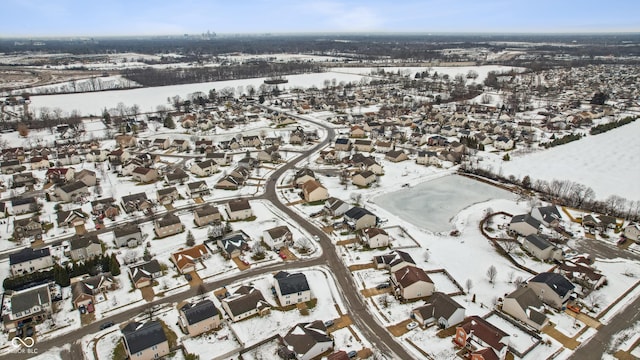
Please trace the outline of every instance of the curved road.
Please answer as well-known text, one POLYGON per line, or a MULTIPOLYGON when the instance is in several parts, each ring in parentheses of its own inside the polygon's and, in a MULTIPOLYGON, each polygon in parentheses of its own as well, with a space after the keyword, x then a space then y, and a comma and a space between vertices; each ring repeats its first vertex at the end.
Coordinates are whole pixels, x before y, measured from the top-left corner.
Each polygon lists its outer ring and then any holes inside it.
MULTIPOLYGON (((303 152, 297 157, 275 171, 271 176, 272 181, 267 181, 265 193, 253 198, 271 201, 278 209, 287 215, 307 232, 320 238, 320 245, 324 254, 319 258, 290 262, 251 269, 234 275, 213 281, 207 281, 203 283, 208 291, 264 273, 296 268, 323 265, 328 266, 331 270, 340 292, 342 299, 347 307, 347 312, 351 317, 354 324, 367 340, 377 349, 381 351, 388 358, 399 359, 407 359, 414 358, 376 319, 370 312, 359 292, 352 275, 337 253, 335 247, 328 236, 314 225, 284 204, 278 198, 276 189, 277 179, 296 164, 331 142, 335 136, 335 131, 321 123, 292 114, 286 114, 301 120, 313 123, 324 128, 328 133, 324 140, 311 149, 303 152)), ((37 343, 38 352, 41 354, 54 347, 61 347, 67 344, 73 344, 71 352, 65 351, 65 355, 73 360, 79 360, 80 348, 74 343, 84 336, 98 332, 100 324, 106 321, 111 321, 117 324, 128 321, 154 306, 169 304, 199 295, 198 288, 189 288, 188 290, 159 299, 102 319, 91 324, 58 337, 37 343)), ((17 360, 28 359, 31 354, 19 353, 12 353, 1 356, 17 360)))

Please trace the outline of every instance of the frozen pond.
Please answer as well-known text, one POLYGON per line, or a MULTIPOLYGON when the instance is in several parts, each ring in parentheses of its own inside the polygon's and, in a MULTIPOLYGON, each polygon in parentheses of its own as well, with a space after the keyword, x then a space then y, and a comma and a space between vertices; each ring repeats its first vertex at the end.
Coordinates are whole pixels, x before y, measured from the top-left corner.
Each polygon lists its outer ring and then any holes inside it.
POLYGON ((419 184, 413 187, 382 195, 372 199, 376 204, 399 217, 417 226, 436 232, 448 231, 452 229, 450 222, 453 217, 466 207, 478 203, 494 199, 514 199, 515 195, 505 190, 458 175, 452 175, 419 184))

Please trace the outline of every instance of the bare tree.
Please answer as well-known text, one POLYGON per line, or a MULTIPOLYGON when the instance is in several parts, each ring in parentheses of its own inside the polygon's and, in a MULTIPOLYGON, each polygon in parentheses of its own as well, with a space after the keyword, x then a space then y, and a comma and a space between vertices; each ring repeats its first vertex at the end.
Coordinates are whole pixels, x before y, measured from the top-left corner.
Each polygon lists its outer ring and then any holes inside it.
POLYGON ((507 279, 508 277, 508 283, 512 283, 515 275, 514 271, 510 271, 508 274, 507 279))
POLYGON ((518 288, 523 284, 524 280, 521 276, 519 276, 515 278, 513 282, 515 284, 516 288, 518 288))
POLYGON ((497 270, 495 266, 493 265, 491 265, 487 270, 486 274, 488 279, 491 284, 494 284, 497 274, 497 270))
POLYGON ((469 278, 468 278, 465 283, 465 287, 467 291, 467 293, 468 295, 473 287, 473 283, 471 279, 469 278))
POLYGON ((593 312, 594 309, 599 307, 603 300, 603 298, 602 294, 592 291, 586 298, 585 296, 585 300, 593 312))

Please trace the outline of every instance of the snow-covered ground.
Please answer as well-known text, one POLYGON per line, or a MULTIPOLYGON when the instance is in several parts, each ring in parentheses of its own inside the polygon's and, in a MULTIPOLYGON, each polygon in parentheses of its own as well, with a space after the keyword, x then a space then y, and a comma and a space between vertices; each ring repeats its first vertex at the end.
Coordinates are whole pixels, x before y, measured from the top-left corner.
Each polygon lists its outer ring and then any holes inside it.
POLYGON ((640 173, 637 166, 637 155, 640 151, 640 141, 636 141, 640 136, 640 121, 636 121, 629 124, 595 136, 588 136, 577 141, 545 150, 521 156, 512 156, 511 161, 503 162, 497 157, 493 163, 489 161, 493 157, 486 157, 487 161, 483 166, 491 166, 495 172, 500 168, 505 176, 513 175, 521 179, 527 174, 533 180, 537 179, 550 181, 554 179, 575 181, 590 187, 595 191, 597 199, 604 199, 611 195, 618 195, 630 200, 640 200, 640 173))

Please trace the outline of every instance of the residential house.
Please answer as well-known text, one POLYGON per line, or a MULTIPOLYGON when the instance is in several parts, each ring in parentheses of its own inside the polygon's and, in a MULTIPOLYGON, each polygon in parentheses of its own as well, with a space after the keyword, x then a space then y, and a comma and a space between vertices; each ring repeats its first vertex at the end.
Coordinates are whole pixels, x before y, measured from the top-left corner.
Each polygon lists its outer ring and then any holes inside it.
POLYGON ((170 185, 182 184, 183 183, 189 180, 189 175, 181 169, 177 168, 172 172, 165 174, 164 178, 166 183, 170 185))
POLYGON ((513 216, 508 226, 509 230, 518 234, 522 236, 527 236, 537 234, 540 226, 540 222, 528 214, 522 214, 513 216))
POLYGON ((302 273, 289 273, 285 271, 280 271, 274 275, 275 281, 274 287, 280 304, 282 306, 286 306, 306 302, 311 300, 311 291, 306 276, 302 273))
POLYGON ((48 247, 35 250, 29 247, 28 247, 9 255, 9 261, 11 276, 18 276, 27 274, 49 268, 54 266, 54 262, 50 252, 50 248, 48 247))
POLYGON ((343 215, 347 211, 350 209, 350 205, 340 199, 334 197, 330 197, 325 201, 323 210, 330 215, 334 217, 338 217, 343 215))
POLYGON ((293 244, 293 237, 290 229, 285 225, 272 228, 263 231, 263 241, 268 245, 270 249, 277 251, 284 247, 288 246, 293 244))
POLYGON ((344 213, 344 220, 347 225, 354 230, 358 230, 369 227, 375 227, 378 220, 376 216, 369 211, 361 207, 353 207, 344 213))
POLYGON ((43 232, 43 228, 38 216, 31 217, 20 219, 13 219, 13 237, 18 240, 29 237, 41 237, 43 232))
POLYGON ((50 167, 50 163, 47 157, 48 156, 35 156, 30 158, 29 162, 31 171, 32 170, 39 170, 46 169, 50 167))
POLYGON ((137 265, 129 267, 129 276, 135 287, 136 288, 141 288, 153 285, 153 280, 158 278, 163 275, 161 265, 156 259, 137 265))
POLYGON ((210 224, 217 223, 221 223, 221 217, 218 208, 209 204, 202 205, 204 206, 199 207, 194 210, 194 221, 197 226, 204 226, 210 224))
POLYGON ((461 325, 457 326, 455 336, 453 341, 460 347, 467 348, 470 353, 470 359, 475 360, 490 360, 488 359, 504 360, 507 354, 509 342, 509 335, 479 316, 471 316, 461 325))
POLYGON ((137 141, 135 136, 128 135, 124 134, 119 134, 121 135, 116 135, 115 139, 116 141, 116 145, 121 148, 135 147, 137 145, 137 141))
POLYGON ((191 198, 196 198, 211 194, 210 193, 210 190, 207 184, 204 180, 193 182, 187 184, 188 193, 191 198))
POLYGON ((329 196, 328 195, 328 190, 316 180, 310 180, 306 182, 301 186, 303 196, 306 202, 314 202, 326 200, 329 196))
POLYGON ((154 221, 154 229, 156 234, 159 238, 163 238, 169 236, 182 232, 184 229, 184 227, 180 220, 180 218, 172 213, 168 213, 161 218, 154 221))
POLYGON ((290 132, 289 141, 290 144, 295 145, 301 145, 306 141, 306 137, 304 131, 305 130, 300 127, 299 127, 290 132))
POLYGON ((116 288, 116 283, 111 274, 107 272, 94 276, 85 278, 79 281, 71 283, 71 289, 72 301, 74 308, 78 309, 84 306, 98 302, 99 297, 96 295, 103 294, 109 290, 112 290, 116 288))
POLYGON ((168 138, 157 138, 153 140, 152 145, 158 149, 163 150, 168 150, 171 144, 171 140, 168 138))
POLYGON ((303 360, 319 359, 320 355, 333 349, 334 344, 333 340, 328 333, 326 327, 322 321, 317 320, 310 323, 301 323, 297 324, 283 337, 283 341, 287 348, 292 350, 296 359, 303 360))
POLYGON ((352 183, 357 186, 362 187, 368 187, 373 183, 376 181, 376 173, 375 175, 372 171, 367 170, 354 173, 351 178, 352 183))
POLYGON ((393 273, 402 268, 408 266, 415 266, 416 264, 412 257, 407 253, 403 251, 399 250, 394 251, 385 255, 374 256, 373 260, 375 265, 377 269, 389 269, 390 273, 393 273))
POLYGON ((391 282, 395 290, 396 296, 408 301, 431 296, 435 290, 435 287, 433 282, 423 269, 410 265, 399 269, 392 273, 391 278, 391 282))
POLYGON ((76 181, 60 186, 55 189, 55 194, 61 201, 68 202, 73 201, 79 198, 89 195, 88 188, 84 182, 80 181, 76 181))
POLYGON ((374 150, 373 142, 372 140, 364 139, 356 139, 353 144, 353 147, 355 151, 360 152, 370 152, 374 150))
POLYGON ((222 255, 226 258, 234 258, 240 256, 242 252, 248 250, 249 248, 247 241, 250 238, 243 231, 234 232, 229 234, 222 238, 217 240, 217 246, 221 249, 222 255))
POLYGON ((415 308, 412 312, 416 321, 422 326, 425 327, 435 323, 439 328, 444 329, 459 324, 464 320, 465 314, 465 308, 445 293, 439 292, 434 292, 425 305, 415 308))
POLYGON ((358 237, 361 243, 366 244, 369 248, 376 248, 385 247, 389 246, 390 242, 390 238, 387 232, 383 229, 373 227, 375 228, 367 228, 361 229, 358 233, 358 237))
POLYGON ((438 159, 438 154, 434 151, 421 151, 423 150, 419 151, 418 152, 416 159, 416 163, 418 164, 425 165, 432 165, 437 166, 441 164, 439 157, 438 159))
POLYGON ((525 237, 522 245, 524 249, 540 260, 544 261, 551 260, 561 260, 563 257, 562 250, 558 248, 548 240, 544 236, 535 234, 532 234, 525 237))
POLYGON ((230 155, 226 153, 216 152, 206 153, 206 158, 207 160, 211 160, 218 164, 220 166, 226 166, 230 164, 231 160, 231 156, 230 155))
POLYGON ((131 175, 133 180, 138 182, 147 183, 155 182, 158 178, 158 173, 156 169, 146 167, 138 166, 133 171, 131 175))
POLYGON ((0 219, 6 218, 7 214, 8 214, 7 207, 5 202, 0 201, 0 219))
POLYGON ((126 163, 131 157, 131 154, 126 150, 122 148, 118 148, 108 153, 108 157, 109 161, 112 165, 118 165, 126 163))
POLYGON ((184 304, 179 307, 179 324, 182 330, 191 337, 197 336, 206 332, 219 328, 222 320, 220 313, 211 300, 206 299, 196 303, 189 303, 184 304))
POLYGON ((38 210, 39 206, 35 198, 36 197, 26 197, 22 198, 12 199, 11 201, 12 215, 19 215, 27 213, 34 212, 38 210))
POLYGON ((232 321, 236 322, 247 318, 257 314, 261 316, 268 314, 270 312, 271 306, 265 299, 262 293, 257 289, 251 286, 240 286, 232 295, 221 300, 222 307, 232 321))
POLYGON ((180 273, 184 274, 195 271, 196 266, 196 262, 210 257, 210 254, 206 246, 202 244, 199 244, 192 247, 185 249, 179 251, 171 254, 171 260, 174 264, 180 273))
POLYGON ((215 160, 211 159, 209 159, 202 161, 195 161, 191 167, 190 166, 190 171, 194 174, 201 177, 207 177, 212 175, 218 172, 218 168, 219 164, 215 160))
POLYGON ((77 226, 82 226, 85 224, 87 216, 86 214, 82 212, 81 208, 76 208, 78 209, 74 209, 66 211, 62 210, 58 211, 57 215, 57 219, 58 227, 62 228, 69 227, 73 228, 77 226))
POLYGON ((560 309, 570 298, 575 287, 567 278, 560 274, 551 272, 543 272, 535 276, 529 280, 526 286, 534 291, 538 297, 540 297, 544 303, 557 309, 560 309))
POLYGON ((351 150, 351 143, 349 139, 345 138, 339 138, 335 140, 334 150, 339 151, 343 151, 347 152, 351 150))
POLYGON ((85 160, 88 162, 102 162, 107 160, 108 158, 109 153, 107 150, 101 149, 93 149, 88 152, 85 156, 85 160))
POLYGON ((392 151, 388 151, 385 155, 385 159, 387 160, 395 163, 403 161, 408 160, 408 155, 402 150, 390 150, 392 151))
POLYGON ((170 352, 169 344, 164 331, 162 325, 159 321, 149 321, 143 324, 134 321, 129 323, 122 328, 124 348, 129 359, 134 360, 148 360, 157 359, 169 354, 170 352))
POLYGON ((514 143, 513 139, 511 139, 505 136, 499 136, 493 141, 493 146, 497 149, 505 151, 513 149, 514 145, 514 143))
POLYGON ((393 150, 393 143, 394 142, 390 141, 377 140, 375 143, 375 151, 379 153, 386 153, 392 150, 393 150))
POLYGON ((46 170, 45 176, 48 182, 56 184, 61 184, 70 182, 74 179, 75 175, 75 168, 50 168, 46 170))
POLYGON ((366 133, 362 126, 356 125, 355 125, 351 127, 350 132, 350 137, 353 138, 362 138, 366 137, 366 133))
POLYGON ((638 242, 640 239, 640 225, 637 223, 627 225, 624 229, 624 236, 628 239, 638 242))
POLYGON ((52 302, 48 284, 41 285, 14 292, 10 296, 10 309, 3 310, 5 331, 11 330, 16 328, 20 328, 27 324, 38 324, 51 317, 52 309, 52 302))
POLYGON ((1 162, 0 163, 0 172, 4 174, 11 174, 22 171, 24 167, 25 166, 21 165, 20 161, 16 159, 17 160, 9 160, 1 162))
POLYGON ((561 274, 572 282, 580 285, 586 289, 596 289, 605 284, 607 280, 605 276, 598 270, 591 266, 593 260, 583 255, 579 255, 567 260, 560 261, 554 271, 561 274))
POLYGON ((156 193, 157 195, 157 202, 162 205, 167 205, 171 204, 176 200, 178 200, 180 196, 175 186, 171 186, 171 187, 164 188, 162 189, 158 189, 156 193))
POLYGON ((253 212, 249 200, 240 198, 242 199, 238 199, 230 200, 225 206, 227 214, 228 219, 232 221, 240 220, 244 220, 249 218, 253 216, 253 212))
POLYGON ((305 167, 297 171, 294 176, 293 181, 294 186, 299 187, 303 184, 310 180, 316 180, 315 173, 310 169, 305 167))
POLYGON ((522 322, 538 331, 539 331, 550 321, 545 314, 544 305, 542 301, 535 292, 535 291, 528 287, 519 287, 519 288, 504 298, 502 306, 502 311, 507 314, 522 322))
POLYGON ((122 197, 122 201, 123 207, 128 214, 134 211, 145 211, 153 206, 151 202, 147 197, 145 192, 128 195, 122 197))
POLYGON ((544 225, 548 227, 554 227, 558 225, 561 219, 560 213, 555 205, 549 205, 551 206, 536 207, 532 209, 531 214, 532 217, 537 220, 544 225))
POLYGON ((171 146, 172 147, 176 149, 176 151, 182 152, 183 151, 187 151, 189 148, 189 144, 188 140, 182 139, 174 139, 171 146))
POLYGON ((115 216, 119 215, 120 210, 115 200, 111 197, 107 198, 99 199, 91 202, 92 212, 93 215, 106 217, 114 221, 115 216))
POLYGON ((115 227, 113 231, 114 235, 114 242, 117 247, 122 247, 126 246, 131 248, 142 244, 143 238, 142 232, 140 228, 137 224, 129 224, 131 225, 126 225, 115 227))
POLYGON ((69 256, 75 261, 81 261, 95 257, 103 254, 103 248, 102 244, 98 238, 95 234, 85 234, 85 235, 73 237, 70 241, 70 245, 69 256))
POLYGON ((262 143, 260 137, 256 135, 251 135, 249 136, 242 136, 241 142, 243 147, 258 147, 262 145, 262 143))
POLYGON ((24 173, 20 173, 12 175, 12 188, 17 188, 25 186, 28 187, 33 187, 38 181, 38 179, 34 178, 32 172, 22 172, 24 173))
POLYGON ((74 175, 74 179, 77 181, 81 181, 82 182, 88 187, 95 186, 97 183, 96 173, 93 171, 86 169, 82 169, 74 175))
POLYGON ((281 156, 278 150, 278 146, 271 146, 266 148, 259 151, 256 157, 257 160, 261 162, 270 162, 274 163, 278 162, 281 158, 281 156))

